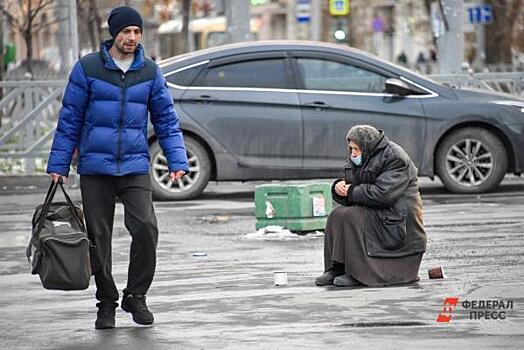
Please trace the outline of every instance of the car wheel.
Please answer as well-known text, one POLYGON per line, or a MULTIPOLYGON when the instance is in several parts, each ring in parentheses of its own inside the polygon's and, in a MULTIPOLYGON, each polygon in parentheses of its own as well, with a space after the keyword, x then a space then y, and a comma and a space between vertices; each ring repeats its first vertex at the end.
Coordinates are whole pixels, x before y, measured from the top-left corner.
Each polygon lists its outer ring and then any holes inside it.
POLYGON ((161 149, 158 141, 153 142, 150 147, 150 152, 152 163, 150 174, 152 186, 153 198, 161 200, 175 200, 190 199, 199 196, 207 185, 209 181, 211 173, 211 163, 210 158, 205 148, 198 142, 192 138, 186 137, 185 142, 189 166, 189 172, 183 177, 175 182, 170 182, 167 161, 161 149))
POLYGON ((497 186, 502 180, 506 173, 508 165, 508 159, 505 148, 501 141, 493 133, 481 128, 464 128, 453 133, 445 138, 439 148, 436 155, 436 170, 437 174, 444 184, 446 188, 452 192, 459 193, 479 193, 491 190, 497 186))

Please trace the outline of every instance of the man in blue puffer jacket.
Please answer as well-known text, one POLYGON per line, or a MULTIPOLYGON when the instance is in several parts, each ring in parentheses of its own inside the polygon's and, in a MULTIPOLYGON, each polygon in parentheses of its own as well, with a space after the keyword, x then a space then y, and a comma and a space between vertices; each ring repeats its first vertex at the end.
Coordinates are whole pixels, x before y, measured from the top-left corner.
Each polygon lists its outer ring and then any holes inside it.
POLYGON ((119 296, 111 271, 111 240, 116 196, 123 202, 125 225, 132 237, 127 287, 123 290, 122 309, 133 314, 133 320, 140 324, 152 324, 155 319, 145 303, 145 296, 151 284, 155 272, 158 230, 153 206, 149 173, 150 160, 148 151, 147 128, 149 111, 156 135, 167 159, 171 180, 175 181, 188 171, 187 156, 172 98, 160 69, 152 60, 145 58, 143 48, 139 43, 142 36, 142 19, 139 13, 129 7, 124 6, 113 9, 108 19, 109 29, 112 39, 102 43, 100 52, 90 54, 80 59, 74 66, 64 95, 62 107, 48 163, 47 171, 56 182, 68 176, 70 164, 74 153, 78 152, 78 172, 81 176, 81 191, 88 234, 95 247, 91 256, 97 290, 96 294, 98 310, 95 328, 113 328, 115 324, 115 310, 119 296))

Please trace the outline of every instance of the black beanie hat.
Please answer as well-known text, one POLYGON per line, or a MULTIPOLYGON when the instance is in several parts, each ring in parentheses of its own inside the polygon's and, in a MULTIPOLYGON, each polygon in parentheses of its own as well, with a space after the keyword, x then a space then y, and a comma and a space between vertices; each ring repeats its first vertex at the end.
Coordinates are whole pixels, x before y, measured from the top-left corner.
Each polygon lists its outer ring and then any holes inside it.
POLYGON ((113 9, 110 14, 108 19, 109 33, 114 39, 120 31, 129 26, 138 26, 142 30, 143 25, 143 21, 141 15, 134 9, 130 7, 126 6, 122 6, 113 9))

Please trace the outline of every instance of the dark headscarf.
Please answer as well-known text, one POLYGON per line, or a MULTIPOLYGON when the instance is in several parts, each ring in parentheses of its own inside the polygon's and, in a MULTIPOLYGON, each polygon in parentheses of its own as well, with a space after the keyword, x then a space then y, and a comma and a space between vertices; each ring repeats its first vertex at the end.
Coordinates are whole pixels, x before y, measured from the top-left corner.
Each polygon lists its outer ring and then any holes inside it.
POLYGON ((363 155, 363 159, 367 159, 371 152, 372 145, 374 145, 380 138, 383 133, 372 126, 368 125, 356 125, 351 128, 347 133, 346 138, 349 145, 350 140, 358 145, 362 151, 363 155))

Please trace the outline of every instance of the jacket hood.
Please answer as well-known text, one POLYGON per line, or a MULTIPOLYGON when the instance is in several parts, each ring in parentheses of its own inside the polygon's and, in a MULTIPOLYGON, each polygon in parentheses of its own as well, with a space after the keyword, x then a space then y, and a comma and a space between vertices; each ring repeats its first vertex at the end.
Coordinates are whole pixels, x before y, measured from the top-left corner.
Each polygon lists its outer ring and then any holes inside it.
MULTIPOLYGON (((364 127, 365 128, 353 127, 348 133, 346 137, 348 144, 351 140, 360 147, 362 151, 362 155, 364 163, 376 152, 389 144, 389 140, 385 134, 382 130, 374 130, 374 128, 369 128, 372 130, 368 130, 364 127), (378 131, 378 135, 377 135, 376 131, 378 131)), ((346 165, 351 163, 349 156, 346 165)))
POLYGON ((368 146, 369 147, 368 151, 370 156, 377 152, 381 149, 387 146, 390 142, 386 134, 381 130, 379 130, 380 135, 376 140, 369 143, 368 146))
MULTIPOLYGON (((113 44, 113 40, 109 39, 101 43, 100 48, 100 52, 104 61, 106 68, 114 70, 119 70, 118 66, 115 63, 113 58, 110 54, 109 51, 113 44)), ((128 70, 137 70, 143 67, 144 63, 144 51, 143 46, 139 43, 135 51, 135 55, 134 60, 132 64, 128 70)))

